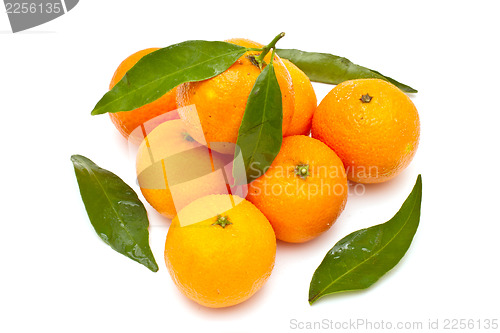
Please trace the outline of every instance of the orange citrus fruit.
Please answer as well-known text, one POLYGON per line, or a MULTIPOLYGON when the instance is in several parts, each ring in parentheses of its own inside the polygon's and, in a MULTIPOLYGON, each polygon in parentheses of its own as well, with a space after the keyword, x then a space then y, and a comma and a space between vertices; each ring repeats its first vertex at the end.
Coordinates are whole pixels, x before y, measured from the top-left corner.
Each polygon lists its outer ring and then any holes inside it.
POLYGON ((272 225, 278 239, 288 242, 297 243, 309 241, 329 229, 344 209, 347 199, 348 189, 347 180, 343 164, 334 151, 320 141, 307 136, 300 135, 284 137, 280 152, 264 175, 249 184, 247 199, 263 212, 272 225))
POLYGON ((165 244, 165 262, 171 276, 179 289, 185 296, 202 305, 213 308, 226 307, 241 303, 257 292, 269 278, 274 265, 276 250, 276 239, 272 228, 265 216, 251 203, 239 197, 227 195, 210 195, 194 201, 179 212, 170 225, 165 244))
POLYGON ((307 75, 294 64, 286 59, 282 59, 282 61, 288 70, 292 79, 293 87, 295 95, 295 103, 294 112, 291 123, 286 133, 287 136, 294 135, 309 135, 312 122, 313 113, 317 106, 317 100, 315 92, 311 83, 307 75))
MULTIPOLYGON (((141 142, 144 137, 144 133, 139 127, 147 122, 145 129, 146 135, 154 128, 162 122, 173 119, 178 118, 177 113, 167 113, 176 109, 176 87, 158 99, 148 104, 134 110, 114 113, 109 114, 113 123, 120 133, 126 138, 137 144, 141 142)), ((150 53, 160 48, 149 48, 137 52, 126 58, 118 67, 109 85, 109 89, 112 89, 123 77, 141 58, 150 53)))
MULTIPOLYGON (((191 127, 198 129, 201 125, 204 137, 192 136, 200 142, 219 142, 236 143, 239 128, 242 120, 249 95, 261 70, 254 59, 261 52, 257 51, 248 51, 224 72, 208 80, 186 83, 179 86, 177 90, 177 101, 180 117, 191 127), (188 115, 182 110, 191 105, 196 105, 197 116, 188 115)), ((292 119, 294 111, 294 94, 291 76, 280 58, 276 55, 273 61, 277 79, 282 93, 283 119, 282 131, 285 133, 292 119)), ((249 47, 255 47, 261 44, 246 40, 234 38, 231 42, 249 47)), ((229 145, 228 149, 220 148, 216 150, 227 154, 234 145, 229 145)), ((271 59, 271 52, 266 55, 264 61, 268 64, 271 59)))
POLYGON ((415 154, 419 143, 420 127, 419 115, 415 106, 407 95, 391 83, 378 79, 360 79, 344 82, 338 85, 327 94, 314 113, 312 128, 312 136, 322 141, 335 151, 344 163, 349 180, 361 183, 380 183, 391 179, 399 174, 409 165, 415 154))
MULTIPOLYGON (((183 123, 179 118, 162 123, 150 133, 149 133, 139 147, 136 159, 136 167, 138 178, 138 182, 144 197, 149 203, 154 208, 161 214, 170 219, 174 217, 177 211, 196 199, 209 194, 223 194, 228 193, 228 188, 223 174, 220 172, 221 168, 231 163, 231 156, 227 156, 211 151, 205 146, 195 141, 189 136, 183 123)), ((232 183, 231 172, 227 172, 228 182, 232 183)))

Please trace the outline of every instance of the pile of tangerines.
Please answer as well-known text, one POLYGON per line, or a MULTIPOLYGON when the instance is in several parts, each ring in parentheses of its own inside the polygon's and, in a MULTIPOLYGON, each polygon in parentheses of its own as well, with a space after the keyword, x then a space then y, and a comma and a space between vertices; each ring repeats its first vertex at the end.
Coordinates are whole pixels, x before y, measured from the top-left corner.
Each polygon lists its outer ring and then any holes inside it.
MULTIPOLYGON (((262 176, 237 193, 231 187, 231 172, 221 181, 220 174, 212 172, 232 163, 231 145, 210 148, 209 142, 235 143, 250 92, 261 70, 251 57, 253 51, 247 53, 223 73, 205 81, 182 84, 155 101, 136 110, 110 114, 112 121, 124 137, 139 144, 136 164, 139 184, 145 199, 160 213, 172 221, 166 238, 165 261, 173 280, 183 294, 202 305, 210 307, 225 307, 240 303, 252 296, 269 278, 275 262, 276 240, 299 243, 311 240, 329 229, 344 209, 348 194, 348 180, 362 184, 385 182, 395 177, 409 164, 416 152, 419 140, 420 126, 418 113, 410 98, 392 84, 379 79, 365 79, 346 81, 334 87, 318 105, 313 87, 308 77, 291 62, 276 55, 273 61, 282 96, 283 118, 282 127, 283 139, 281 149, 271 166, 262 176), (188 167, 166 170, 163 159, 188 151, 188 167), (194 104, 201 129, 194 130, 189 118, 183 110, 194 104), (203 180, 189 184, 195 177, 185 173, 206 175, 203 180), (166 178, 183 180, 174 184, 166 178)), ((140 58, 157 49, 151 48, 133 54, 121 63, 110 84, 111 89, 140 58)), ((263 48, 261 44, 244 39, 232 39, 227 42, 251 48, 263 48)))

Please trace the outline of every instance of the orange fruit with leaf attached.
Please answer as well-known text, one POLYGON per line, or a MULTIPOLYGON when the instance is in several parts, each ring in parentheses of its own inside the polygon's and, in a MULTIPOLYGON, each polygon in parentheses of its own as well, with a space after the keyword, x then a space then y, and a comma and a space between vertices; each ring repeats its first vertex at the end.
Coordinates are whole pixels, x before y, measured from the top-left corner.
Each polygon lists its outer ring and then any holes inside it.
MULTIPOLYGON (((177 102, 180 116, 190 126, 197 129, 201 126, 204 137, 193 135, 198 142, 207 142, 210 146, 210 142, 225 142, 230 143, 227 148, 223 146, 216 149, 224 153, 231 152, 236 142, 240 125, 244 114, 248 98, 261 69, 254 59, 261 53, 258 51, 248 51, 224 72, 210 79, 197 82, 184 83, 177 88, 177 102), (195 105, 197 113, 187 112, 186 106, 195 105)), ((292 80, 288 71, 280 58, 276 55, 273 60, 275 72, 282 96, 283 118, 282 133, 286 133, 292 119, 294 111, 294 94, 292 80)), ((250 47, 258 47, 258 43, 242 39, 234 39, 230 42, 250 47)), ((271 57, 270 51, 264 59, 265 64, 269 64, 271 57)))
MULTIPOLYGON (((311 126, 313 113, 317 106, 317 100, 316 95, 310 80, 307 75, 294 64, 287 59, 281 58, 282 61, 290 75, 294 92, 294 113, 290 124, 285 134, 286 136, 295 135, 309 135, 311 126)), ((233 38, 225 41, 249 48, 262 48, 264 45, 247 39, 239 38, 233 38)))
POLYGON ((247 199, 263 212, 272 225, 278 239, 288 242, 299 243, 308 241, 328 230, 337 219, 345 207, 348 191, 347 180, 342 162, 332 149, 320 141, 304 135, 284 137, 281 149, 268 170, 259 178, 249 184, 247 199))
POLYGON ((312 128, 312 136, 324 142, 337 153, 344 163, 349 180, 361 183, 378 183, 388 181, 402 172, 409 164, 415 155, 419 143, 420 129, 419 115, 415 106, 408 96, 395 86, 388 82, 378 79, 360 79, 341 83, 331 90, 324 98, 314 113, 312 128))
POLYGON ((170 219, 174 217, 177 211, 196 199, 211 194, 223 194, 228 193, 227 183, 232 184, 232 176, 230 170, 227 166, 232 162, 232 156, 219 154, 210 150, 205 146, 197 142, 189 136, 183 122, 179 119, 164 122, 149 133, 139 147, 136 158, 136 166, 138 181, 142 194, 149 204, 161 214, 170 219), (221 172, 226 166, 226 176, 221 172))
POLYGON ((165 262, 172 279, 183 294, 192 300, 206 307, 218 308, 232 306, 247 300, 261 288, 270 276, 275 262, 276 246, 276 239, 272 228, 265 216, 252 204, 246 200, 236 196, 224 195, 211 195, 196 200, 181 210, 173 220, 169 228, 165 244, 165 262))
MULTIPOLYGON (((132 142, 139 144, 144 137, 144 132, 147 136, 149 132, 161 123, 165 121, 178 118, 178 116, 175 112, 169 113, 171 111, 177 109, 176 102, 176 87, 155 101, 133 110, 114 113, 109 114, 112 121, 115 126, 121 134, 132 142), (140 127, 147 123, 143 128, 140 127)), ((128 57, 118 66, 108 88, 111 89, 123 78, 127 71, 131 69, 141 58, 150 53, 160 48, 149 48, 136 52, 128 57)))
POLYGON ((285 134, 288 136, 293 135, 309 135, 312 123, 313 114, 317 106, 317 100, 316 95, 310 80, 307 75, 294 64, 286 59, 281 59, 288 70, 292 79, 295 97, 295 103, 294 112, 291 123, 285 134))

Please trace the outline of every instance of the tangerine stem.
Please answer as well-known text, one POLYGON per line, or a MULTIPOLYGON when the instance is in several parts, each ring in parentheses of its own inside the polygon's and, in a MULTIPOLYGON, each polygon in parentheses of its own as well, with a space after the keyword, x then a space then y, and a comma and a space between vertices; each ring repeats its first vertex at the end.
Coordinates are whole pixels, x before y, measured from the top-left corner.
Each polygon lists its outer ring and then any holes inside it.
POLYGON ((211 225, 219 225, 223 228, 224 228, 228 225, 232 224, 232 222, 230 221, 228 216, 223 216, 219 214, 217 217, 216 222, 215 222, 211 225))
POLYGON ((298 164, 297 166, 296 164, 295 171, 294 169, 296 175, 300 178, 305 180, 309 176, 310 176, 309 164, 298 164))
POLYGON ((286 33, 282 32, 276 36, 270 43, 263 48, 262 47, 262 52, 258 58, 256 58, 256 61, 260 64, 262 64, 264 60, 264 58, 271 49, 275 50, 275 46, 278 41, 286 35, 284 34, 286 33))

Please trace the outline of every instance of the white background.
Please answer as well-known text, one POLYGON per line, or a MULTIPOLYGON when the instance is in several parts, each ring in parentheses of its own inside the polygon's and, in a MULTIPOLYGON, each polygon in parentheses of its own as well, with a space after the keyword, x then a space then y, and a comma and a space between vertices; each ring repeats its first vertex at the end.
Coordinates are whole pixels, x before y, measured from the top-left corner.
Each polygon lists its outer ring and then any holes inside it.
MULTIPOLYGON (((500 319, 499 305, 498 238, 500 234, 498 156, 500 137, 499 3, 494 1, 420 1, 416 2, 386 1, 271 1, 98 1, 84 0, 65 16, 25 32, 12 34, 3 7, 0 16, 0 97, 1 141, 0 326, 2 332, 174 332, 183 331, 220 332, 291 332, 291 319, 303 322, 327 319, 340 322, 359 319, 390 322, 422 321, 425 329, 429 319, 439 319, 441 327, 446 319, 500 319), (412 98, 420 113, 422 127, 419 151, 407 171, 389 183, 367 187, 364 196, 351 196, 343 214, 331 230, 317 240, 301 245, 278 244, 275 270, 267 284, 251 300, 233 308, 215 310, 204 308, 183 297, 176 289, 163 263, 163 246, 169 223, 147 205, 151 223, 150 242, 160 268, 156 274, 108 248, 94 232, 81 202, 70 156, 81 153, 118 175, 137 190, 133 157, 107 115, 89 116, 94 105, 105 92, 115 69, 126 56, 143 48, 164 46, 190 39, 220 40, 242 36, 265 44, 281 31, 287 32, 279 47, 332 53, 377 70, 420 90, 412 98), (307 301, 310 278, 327 251, 341 238, 355 230, 387 221, 399 208, 420 172, 424 181, 421 223, 410 250, 398 266, 368 290, 324 298, 311 307, 307 301)), ((315 85, 319 101, 333 87, 324 85, 315 85)))

